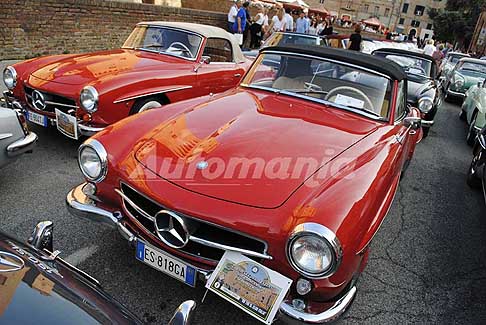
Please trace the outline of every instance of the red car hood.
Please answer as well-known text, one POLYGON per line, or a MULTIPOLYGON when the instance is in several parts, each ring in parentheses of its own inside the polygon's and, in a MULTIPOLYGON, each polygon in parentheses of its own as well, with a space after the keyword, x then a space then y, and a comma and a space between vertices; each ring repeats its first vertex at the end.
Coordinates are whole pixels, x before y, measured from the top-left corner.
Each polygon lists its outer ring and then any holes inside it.
POLYGON ((182 59, 172 57, 155 53, 125 49, 114 50, 84 54, 66 57, 48 64, 39 69, 32 72, 33 76, 46 81, 52 81, 58 83, 73 85, 89 84, 94 81, 137 70, 149 69, 154 66, 163 63, 171 63, 180 62, 182 59))
MULTIPOLYGON (((162 178, 183 188, 203 195, 236 203, 263 208, 275 208, 284 203, 307 178, 342 152, 378 128, 378 123, 341 110, 285 96, 266 93, 234 90, 199 106, 189 109, 150 131, 137 147, 136 158, 143 166, 154 173, 154 180, 162 178)), ((333 177, 329 174, 324 177, 333 177)))

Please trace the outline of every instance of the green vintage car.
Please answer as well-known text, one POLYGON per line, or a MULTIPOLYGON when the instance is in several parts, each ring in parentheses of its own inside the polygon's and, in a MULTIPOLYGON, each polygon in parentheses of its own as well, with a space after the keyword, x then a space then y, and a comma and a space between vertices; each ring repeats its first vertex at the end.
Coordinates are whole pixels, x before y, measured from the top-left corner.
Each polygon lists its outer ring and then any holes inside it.
POLYGON ((446 100, 453 98, 464 99, 465 95, 469 88, 483 82, 486 78, 486 60, 482 60, 470 58, 463 58, 456 65, 450 74, 445 84, 445 96, 446 100))
POLYGON ((486 81, 482 81, 484 82, 479 82, 475 85, 471 86, 466 93, 464 99, 461 109, 460 118, 466 121, 469 125, 466 140, 469 145, 473 145, 477 134, 486 124, 486 81))

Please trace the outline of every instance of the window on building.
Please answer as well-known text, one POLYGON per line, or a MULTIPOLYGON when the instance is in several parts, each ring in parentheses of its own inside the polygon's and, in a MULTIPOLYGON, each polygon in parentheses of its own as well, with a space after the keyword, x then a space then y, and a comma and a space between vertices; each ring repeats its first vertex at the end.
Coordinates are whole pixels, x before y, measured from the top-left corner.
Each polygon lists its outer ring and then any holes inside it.
POLYGON ((414 15, 419 16, 423 16, 425 11, 425 7, 420 5, 415 6, 414 15))
POLYGON ((208 56, 211 58, 211 62, 233 62, 232 47, 229 41, 225 39, 219 38, 208 38, 206 42, 205 48, 203 54, 204 56, 208 56))
POLYGON ((387 17, 390 15, 390 8, 385 8, 385 11, 384 16, 387 17))
POLYGON ((433 29, 433 24, 432 23, 428 23, 426 29, 431 30, 433 29))
POLYGON ((403 25, 405 21, 405 19, 404 18, 400 18, 399 21, 399 25, 403 25))
POLYGON ((420 21, 414 20, 412 20, 411 25, 413 27, 419 27, 420 25, 420 21))
POLYGON ((380 7, 379 6, 375 6, 374 11, 374 15, 377 16, 378 16, 378 14, 380 7))
POLYGON ((369 9, 369 5, 368 4, 364 4, 363 7, 363 11, 366 13, 368 13, 369 9))
POLYGON ((408 3, 404 3, 402 9, 402 13, 407 13, 408 11, 409 5, 408 3))

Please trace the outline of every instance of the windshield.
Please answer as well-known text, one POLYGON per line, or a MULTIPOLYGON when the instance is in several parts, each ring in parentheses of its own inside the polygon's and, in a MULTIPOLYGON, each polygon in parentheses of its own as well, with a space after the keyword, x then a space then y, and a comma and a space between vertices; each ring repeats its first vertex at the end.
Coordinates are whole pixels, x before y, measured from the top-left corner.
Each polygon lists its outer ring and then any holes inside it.
POLYGON ((363 70, 357 67, 352 67, 340 62, 333 62, 318 58, 310 58, 287 54, 264 53, 259 56, 246 75, 243 81, 242 86, 267 90, 291 96, 297 96, 341 108, 349 108, 367 115, 385 119, 389 115, 391 86, 390 80, 377 74, 363 70))
POLYGON ((457 70, 463 74, 471 76, 478 77, 486 78, 486 65, 479 64, 468 62, 464 62, 457 70))
POLYGON ((265 42, 263 46, 264 47, 280 46, 285 45, 291 44, 306 45, 322 45, 323 40, 317 37, 308 36, 304 35, 293 34, 277 33, 273 33, 265 42))
POLYGON ((407 74, 417 75, 421 76, 430 77, 432 66, 432 61, 416 57, 406 56, 394 54, 377 53, 377 55, 384 57, 393 61, 402 67, 407 74))
POLYGON ((137 26, 127 39, 122 48, 126 48, 150 51, 172 55, 190 59, 194 59, 197 57, 202 38, 201 36, 184 31, 170 28, 153 26, 137 26))

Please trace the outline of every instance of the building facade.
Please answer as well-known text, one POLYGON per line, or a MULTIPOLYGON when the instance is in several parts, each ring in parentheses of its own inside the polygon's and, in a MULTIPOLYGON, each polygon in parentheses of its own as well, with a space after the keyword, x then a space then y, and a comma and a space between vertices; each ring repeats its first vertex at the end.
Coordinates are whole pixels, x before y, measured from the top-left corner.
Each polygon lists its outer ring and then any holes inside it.
POLYGON ((428 15, 428 9, 440 9, 445 8, 446 0, 368 0, 305 0, 311 7, 320 6, 324 6, 331 14, 341 18, 358 21, 373 17, 378 18, 385 27, 393 31, 403 33, 407 35, 411 33, 422 38, 431 38, 433 35, 433 28, 432 21, 428 15))

